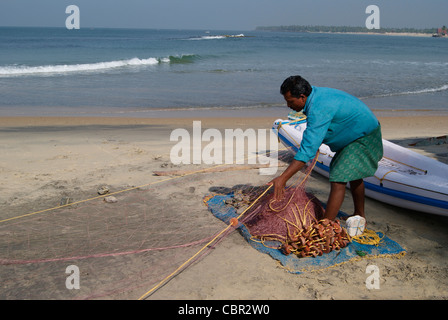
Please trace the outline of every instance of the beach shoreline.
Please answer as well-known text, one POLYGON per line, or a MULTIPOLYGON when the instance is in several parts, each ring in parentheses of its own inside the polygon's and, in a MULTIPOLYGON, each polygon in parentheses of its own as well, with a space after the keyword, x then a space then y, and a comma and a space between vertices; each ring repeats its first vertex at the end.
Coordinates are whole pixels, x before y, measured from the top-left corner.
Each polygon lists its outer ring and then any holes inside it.
MULTIPOLYGON (((173 165, 170 159, 171 149, 178 141, 170 141, 170 134, 177 128, 192 129, 193 121, 201 121, 202 129, 213 128, 220 130, 241 128, 270 129, 272 124, 278 117, 212 118, 41 117, 0 117, 0 145, 3 149, 0 158, 0 171, 5 181, 0 188, 0 220, 15 219, 10 222, 0 224, 0 235, 12 242, 9 227, 25 228, 27 234, 23 237, 24 245, 36 233, 42 232, 43 244, 28 242, 28 246, 43 249, 50 246, 50 253, 65 248, 57 246, 55 241, 70 234, 70 223, 78 223, 93 240, 97 226, 100 230, 106 225, 99 221, 107 216, 129 214, 117 226, 126 238, 107 249, 119 252, 137 248, 124 247, 125 242, 137 236, 128 222, 135 216, 123 206, 127 198, 142 205, 141 210, 157 217, 161 231, 168 233, 175 223, 184 229, 183 223, 194 223, 184 228, 204 237, 222 228, 223 224, 211 215, 203 203, 203 198, 216 189, 233 187, 245 184, 264 185, 270 178, 253 169, 192 174, 187 177, 166 177, 153 175, 153 171, 188 170, 198 171, 211 166, 206 164, 173 165), (107 204, 98 198, 97 188, 107 185, 114 193, 119 202, 107 204), (45 211, 60 206, 62 199, 80 202, 93 199, 67 208, 45 211), (50 228, 52 223, 60 223, 67 222, 60 236, 50 228), (175 212, 175 220, 162 224, 169 212, 175 212), (34 227, 38 223, 43 224, 43 228, 34 227)), ((193 300, 226 299, 231 300, 272 299, 276 300, 389 299, 448 299, 447 238, 448 224, 446 218, 402 209, 367 199, 366 206, 369 224, 372 229, 384 232, 408 251, 401 259, 381 258, 363 259, 319 272, 292 274, 281 268, 272 258, 255 250, 235 231, 204 258, 191 266, 149 298, 155 300, 189 299, 193 300), (376 264, 381 272, 379 291, 366 289, 366 266, 376 264)), ((195 252, 189 252, 172 258, 153 256, 148 253, 43 263, 36 262, 22 265, 0 265, 0 276, 8 280, 0 284, 0 298, 5 299, 137 299, 155 284, 147 270, 159 264, 172 271, 195 252), (82 283, 80 290, 66 290, 64 269, 70 264, 80 266, 82 283), (133 279, 139 274, 137 284, 125 279, 133 279), (116 283, 124 283, 122 288, 116 283)), ((446 127, 448 116, 379 117, 384 138, 448 164, 448 144, 409 146, 409 142, 448 134, 446 127)), ((313 172, 308 183, 309 190, 319 198, 325 201, 329 191, 327 180, 313 172)), ((81 252, 87 240, 76 232, 69 245, 79 245, 81 252)), ((103 239, 87 253, 92 255, 107 251, 103 239)), ((3 249, 1 259, 15 257, 12 244, 3 249)), ((352 209, 348 191, 342 209, 349 213, 352 209)), ((160 246, 182 243, 183 238, 175 241, 166 238, 160 246)), ((142 242, 137 249, 153 245, 142 242)), ((28 253, 31 259, 39 250, 28 253)), ((64 257, 69 253, 63 252, 55 257, 64 257)))
MULTIPOLYGON (((75 129, 77 127, 98 125, 123 127, 128 126, 164 126, 173 130, 176 128, 187 128, 191 127, 194 121, 201 121, 204 127, 221 129, 241 127, 242 128, 270 129, 274 121, 278 119, 286 119, 288 114, 284 111, 283 116, 278 115, 253 117, 240 117, 236 116, 232 117, 200 116, 196 117, 192 116, 183 118, 177 117, 153 118, 136 117, 74 117, 56 116, 50 117, 46 116, 40 117, 21 116, 7 117, 0 117, 0 128, 15 128, 64 127, 71 127, 75 129)), ((392 112, 377 117, 382 125, 383 138, 388 139, 415 138, 415 139, 441 136, 447 134, 446 125, 448 122, 448 115, 424 115, 423 111, 421 115, 416 116, 411 114, 407 115, 399 112, 392 112)))
MULTIPOLYGON (((77 115, 44 115, 40 116, 30 115, 5 115, 0 118, 0 127, 29 126, 35 126, 52 125, 56 126, 71 125, 100 124, 114 124, 118 125, 139 124, 166 124, 187 123, 196 120, 206 120, 216 124, 231 123, 236 119, 240 119, 243 121, 261 121, 281 119, 286 119, 290 110, 285 107, 274 108, 267 116, 262 112, 256 113, 252 112, 229 110, 225 116, 221 115, 219 110, 212 110, 207 115, 202 112, 186 111, 182 113, 167 111, 168 116, 156 117, 138 117, 126 115, 77 115)), ((398 121, 406 120, 418 124, 418 119, 422 119, 421 127, 427 125, 427 121, 434 121, 441 122, 436 119, 441 119, 441 121, 448 119, 448 114, 441 110, 400 110, 374 109, 372 111, 381 122, 391 119, 399 119, 398 121)))

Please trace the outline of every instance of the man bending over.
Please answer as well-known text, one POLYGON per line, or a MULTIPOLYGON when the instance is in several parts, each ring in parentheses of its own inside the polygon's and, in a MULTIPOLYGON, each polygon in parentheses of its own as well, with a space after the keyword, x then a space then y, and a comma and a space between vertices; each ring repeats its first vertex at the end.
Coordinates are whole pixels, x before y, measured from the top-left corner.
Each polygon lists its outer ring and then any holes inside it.
POLYGON ((311 86, 306 80, 299 76, 291 76, 283 82, 280 91, 287 103, 288 107, 296 111, 302 111, 307 117, 307 127, 303 134, 302 143, 292 162, 280 176, 268 183, 274 185, 274 199, 282 199, 285 187, 288 180, 305 166, 307 162, 313 159, 322 143, 327 144, 335 154, 330 164, 330 173, 329 180, 331 184, 331 188, 324 217, 332 220, 336 218, 344 199, 346 184, 349 182, 354 204, 354 215, 359 215, 365 218, 364 206, 365 198, 365 189, 363 179, 374 175, 378 167, 378 163, 383 155, 383 148, 380 123, 370 109, 359 99, 347 93, 336 89, 311 86))

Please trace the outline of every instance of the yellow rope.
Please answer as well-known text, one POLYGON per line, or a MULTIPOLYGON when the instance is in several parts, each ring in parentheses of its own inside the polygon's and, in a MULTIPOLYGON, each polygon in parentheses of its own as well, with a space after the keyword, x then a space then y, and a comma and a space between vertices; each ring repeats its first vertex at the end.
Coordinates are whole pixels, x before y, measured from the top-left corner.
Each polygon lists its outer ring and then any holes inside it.
MULTIPOLYGON (((38 211, 18 216, 0 220, 1 223, 30 216, 63 208, 90 201, 125 192, 134 190, 156 184, 186 176, 191 175, 227 165, 228 164, 221 164, 213 167, 199 170, 174 177, 172 177, 146 184, 139 186, 126 189, 104 195, 98 196, 83 200, 38 211)), ((203 247, 174 271, 155 286, 139 298, 139 300, 145 299, 147 297, 157 289, 159 288, 202 252, 221 236, 226 231, 233 227, 231 224, 225 228, 203 247)), ((364 244, 373 244, 378 245, 382 239, 374 231, 366 230, 361 236, 352 237, 353 240, 364 244)), ((270 185, 255 201, 238 216, 238 220, 262 197, 271 189, 272 185, 270 185)), ((311 169, 299 185, 301 185, 312 171, 311 169)), ((313 165, 313 169, 317 159, 317 155, 313 165)), ((289 149, 287 147, 279 150, 289 149)), ((294 141, 298 144, 298 142, 294 141)))
MULTIPOLYGON (((195 254, 185 262, 169 275, 161 281, 155 286, 150 290, 148 291, 137 300, 143 300, 157 289, 161 287, 162 285, 168 281, 175 275, 186 265, 203 251, 208 247, 226 231, 230 228, 234 227, 230 224, 225 228, 209 242, 195 254)), ((271 184, 258 198, 254 200, 254 202, 243 211, 236 219, 240 219, 247 211, 255 205, 255 203, 269 191, 272 186, 271 184)))
POLYGON ((427 170, 416 167, 399 161, 394 159, 383 156, 383 158, 384 158, 391 161, 404 165, 417 170, 424 172, 426 175, 427 171, 427 170))
POLYGON ((384 238, 386 236, 381 237, 374 231, 373 230, 365 229, 363 233, 360 235, 355 236, 351 237, 351 240, 357 242, 361 244, 378 246, 384 238))
POLYGON ((383 177, 379 178, 378 178, 381 184, 382 184, 384 179, 385 179, 387 175, 393 172, 397 172, 394 170, 390 170, 384 174, 383 177))
MULTIPOLYGON (((205 172, 209 170, 223 166, 228 165, 227 163, 212 167, 195 171, 178 176, 168 178, 150 183, 139 186, 126 189, 104 195, 94 197, 75 202, 46 209, 18 216, 0 220, 0 224, 1 223, 34 215, 51 211, 78 204, 83 203, 97 199, 103 198, 107 196, 114 195, 125 192, 168 181, 186 176, 191 175, 198 173, 205 172)), ((171 274, 163 280, 157 285, 138 299, 142 300, 158 288, 166 281, 177 273, 181 269, 199 254, 212 243, 221 235, 231 227, 233 226, 231 224, 224 229, 208 243, 200 250, 177 269, 171 274)), ((249 207, 240 214, 237 219, 239 219, 243 215, 263 196, 271 189, 272 185, 270 185, 249 207)), ((284 150, 289 148, 281 148, 283 149, 278 149, 278 151, 284 150)), ((249 157, 244 160, 250 159, 249 157)), ((259 155, 253 156, 258 157, 259 155)))
MULTIPOLYGON (((62 205, 34 212, 18 216, 0 220, 0 223, 8 222, 9 221, 27 217, 42 213, 43 213, 79 204, 106 197, 111 195, 115 195, 121 193, 141 188, 171 180, 198 173, 205 172, 208 170, 214 169, 223 166, 228 165, 228 162, 223 164, 217 165, 209 168, 203 169, 188 173, 178 176, 168 178, 143 185, 122 190, 111 193, 90 198, 62 205)), ((254 158, 261 156, 257 154, 257 155, 251 157, 247 157, 242 161, 247 160, 254 158)), ((277 150, 280 151, 290 148, 283 148, 277 150)), ((270 153, 269 151, 265 154, 270 153)))
MULTIPOLYGON (((221 164, 208 168, 202 169, 181 175, 168 178, 139 186, 134 187, 106 194, 70 203, 30 213, 1 220, 0 219, 0 224, 6 222, 31 216, 38 214, 47 212, 83 203, 113 195, 146 187, 160 183, 187 176, 203 172, 214 169, 219 167, 228 165, 228 163, 223 163, 225 164, 221 164)), ((255 157, 255 158, 260 156, 256 155, 252 157, 248 157, 242 160, 248 160, 255 157)), ((278 151, 286 150, 288 148, 281 148, 283 149, 278 149, 278 151)))
POLYGON ((78 201, 63 205, 34 212, 18 216, 5 219, 0 221, 2 223, 9 221, 26 217, 54 210, 82 203, 90 201, 125 192, 130 191, 141 188, 160 183, 171 180, 190 175, 202 172, 216 168, 221 166, 228 165, 226 164, 221 164, 216 166, 209 168, 199 170, 179 176, 172 177, 157 181, 143 185, 122 190, 111 193, 104 195, 98 196, 83 200, 78 201))
MULTIPOLYGON (((288 201, 286 205, 281 209, 276 209, 272 207, 272 203, 276 202, 277 201, 276 199, 272 199, 269 204, 269 207, 272 211, 277 212, 283 211, 289 205, 293 198, 296 190, 307 180, 309 176, 312 172, 317 162, 318 157, 318 153, 317 153, 312 163, 312 164, 307 173, 300 183, 294 191, 288 201)), ((289 187, 291 188, 295 186, 298 183, 299 179, 297 179, 297 181, 289 187)))
MULTIPOLYGON (((380 238, 377 233, 371 230, 365 229, 363 234, 357 236, 351 237, 351 240, 355 241, 361 244, 373 245, 378 246, 381 242, 384 237, 380 238)), ((389 158, 385 158, 394 161, 398 163, 406 165, 412 168, 426 172, 426 170, 420 169, 406 164, 389 158)), ((289 131, 284 130, 289 137, 296 143, 298 147, 300 146, 299 142, 294 139, 288 132, 289 131)), ((391 170, 385 174, 382 178, 379 178, 380 182, 384 180, 387 174, 395 171, 391 170)), ((319 153, 319 151, 315 158, 313 165, 312 164, 313 170, 317 161, 319 153)), ((270 209, 274 211, 281 211, 279 210, 274 210, 271 206, 272 201, 269 205, 270 209)), ((288 206, 292 198, 292 195, 286 206, 282 210, 288 206)), ((283 124, 279 123, 279 131, 283 124)), ((306 176, 305 178, 301 183, 301 184, 306 180, 306 176)), ((306 205, 303 211, 306 212, 306 205)), ((309 175, 312 170, 310 170, 309 175)), ((307 204, 308 205, 309 201, 307 204)))

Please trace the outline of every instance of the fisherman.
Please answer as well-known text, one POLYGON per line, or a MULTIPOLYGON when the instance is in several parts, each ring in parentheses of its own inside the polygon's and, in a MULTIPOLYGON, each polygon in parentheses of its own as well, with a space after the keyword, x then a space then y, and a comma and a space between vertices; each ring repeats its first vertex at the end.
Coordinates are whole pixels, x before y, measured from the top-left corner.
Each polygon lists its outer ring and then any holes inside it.
POLYGON ((363 179, 374 175, 383 154, 382 136, 380 123, 370 109, 359 99, 347 93, 336 89, 312 86, 302 76, 291 76, 286 79, 281 86, 280 91, 287 103, 288 107, 297 112, 302 111, 307 117, 307 127, 303 134, 302 142, 292 162, 284 172, 278 177, 268 183, 274 185, 274 196, 276 200, 282 199, 287 181, 305 166, 307 162, 313 159, 322 143, 328 145, 335 155, 331 162, 329 179, 331 187, 324 217, 334 221, 344 200, 346 186, 349 182, 354 205, 354 214, 365 218, 364 204, 365 200, 365 188, 363 179))

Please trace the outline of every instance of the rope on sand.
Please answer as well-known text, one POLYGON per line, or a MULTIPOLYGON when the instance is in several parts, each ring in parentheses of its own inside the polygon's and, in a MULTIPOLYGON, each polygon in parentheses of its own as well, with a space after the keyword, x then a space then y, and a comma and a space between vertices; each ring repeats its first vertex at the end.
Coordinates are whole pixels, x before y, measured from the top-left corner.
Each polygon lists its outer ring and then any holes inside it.
MULTIPOLYGON (((165 179, 138 186, 118 191, 94 197, 87 199, 74 202, 34 212, 1 220, 0 219, 0 224, 6 222, 27 217, 46 212, 52 211, 66 207, 87 202, 98 199, 104 198, 109 196, 142 188, 157 184, 179 178, 199 173, 208 172, 206 171, 216 172, 218 168, 223 167, 229 165, 228 163, 224 163, 208 168, 192 171, 185 172, 179 175, 170 177, 165 179)), ((243 159, 248 161, 249 159, 258 157, 258 155, 251 157, 243 159)), ((280 151, 288 148, 277 149, 280 151)), ((266 154, 270 153, 268 150, 266 154)))
MULTIPOLYGON (((237 223, 233 220, 230 224, 219 233, 209 242, 190 258, 186 261, 174 271, 161 281, 155 286, 140 297, 138 300, 142 300, 146 298, 153 293, 159 288, 173 278, 177 274, 195 258, 217 240, 227 231, 232 228, 236 227, 237 223)), ((248 210, 254 206, 257 201, 261 198, 270 190, 273 185, 271 184, 258 198, 254 200, 252 204, 245 209, 235 220, 239 220, 248 210)))
POLYGON ((9 221, 18 219, 31 216, 38 214, 43 213, 70 206, 83 203, 113 195, 138 189, 164 182, 182 177, 195 174, 196 173, 205 172, 227 164, 221 164, 216 166, 191 172, 186 173, 180 176, 176 176, 157 181, 142 185, 110 193, 103 195, 98 196, 87 199, 69 203, 67 204, 54 207, 34 212, 18 216, 5 219, 0 221, 2 223, 9 221))

